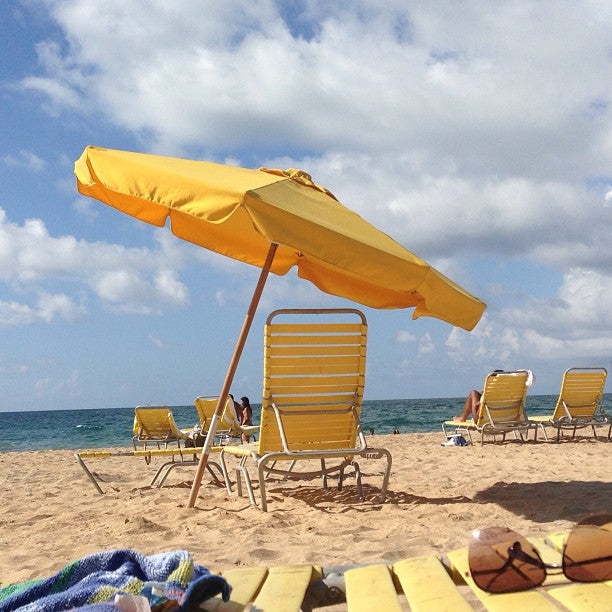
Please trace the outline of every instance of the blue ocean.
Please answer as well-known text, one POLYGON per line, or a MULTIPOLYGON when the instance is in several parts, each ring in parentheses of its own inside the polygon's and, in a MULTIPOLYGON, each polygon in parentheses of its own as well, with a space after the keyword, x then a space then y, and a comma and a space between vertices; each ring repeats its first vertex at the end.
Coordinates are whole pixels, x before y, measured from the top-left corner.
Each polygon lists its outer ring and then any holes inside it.
MULTIPOLYGON (((35 450, 83 449, 131 446, 132 427, 134 410, 130 408, 13 412, 0 412, 0 452, 35 450)), ((378 434, 389 434, 398 429, 400 433, 441 431, 441 423, 462 411, 464 398, 437 398, 431 399, 375 400, 365 401, 363 405, 362 420, 364 431, 368 434, 372 428, 378 434)), ((529 415, 547 415, 552 413, 556 397, 551 395, 535 395, 527 397, 526 410, 529 415)), ((181 428, 191 427, 198 422, 195 406, 172 406, 175 419, 181 428)), ((612 394, 604 394, 602 405, 608 414, 612 414, 612 394)), ((254 423, 259 423, 260 405, 253 404, 254 423)))

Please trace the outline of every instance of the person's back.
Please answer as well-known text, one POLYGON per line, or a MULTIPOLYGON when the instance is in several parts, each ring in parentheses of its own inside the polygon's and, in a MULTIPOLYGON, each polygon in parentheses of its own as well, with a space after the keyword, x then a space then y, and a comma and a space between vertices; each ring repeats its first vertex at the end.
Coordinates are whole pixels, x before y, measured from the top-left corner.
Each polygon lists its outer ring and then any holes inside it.
MULTIPOLYGON (((246 426, 253 426, 252 415, 252 407, 251 409, 249 398, 244 395, 241 399, 241 408, 242 412, 241 425, 246 426)), ((250 441, 250 436, 243 434, 242 436, 242 440, 245 444, 250 441)))

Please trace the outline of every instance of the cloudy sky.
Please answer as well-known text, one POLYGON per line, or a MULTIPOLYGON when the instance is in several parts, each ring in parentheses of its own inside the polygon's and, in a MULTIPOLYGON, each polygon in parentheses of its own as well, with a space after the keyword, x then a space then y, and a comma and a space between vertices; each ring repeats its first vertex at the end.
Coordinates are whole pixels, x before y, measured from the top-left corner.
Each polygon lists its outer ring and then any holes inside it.
MULTIPOLYGON (((302 167, 347 205, 489 304, 484 317, 471 334, 433 319, 411 320, 411 312, 365 310, 370 326, 366 399, 462 396, 494 368, 531 368, 537 376, 533 394, 557 393, 563 370, 571 366, 612 364, 612 5, 606 0, 544 1, 276 0, 5 0, 0 13, 0 411, 131 406, 148 403, 189 404, 196 395, 218 393, 259 271, 179 241, 165 229, 156 229, 76 193, 73 164, 87 144, 256 167, 302 167)), ((269 279, 232 391, 257 401, 261 393, 262 326, 265 316, 273 307, 344 305, 291 274, 269 279)))

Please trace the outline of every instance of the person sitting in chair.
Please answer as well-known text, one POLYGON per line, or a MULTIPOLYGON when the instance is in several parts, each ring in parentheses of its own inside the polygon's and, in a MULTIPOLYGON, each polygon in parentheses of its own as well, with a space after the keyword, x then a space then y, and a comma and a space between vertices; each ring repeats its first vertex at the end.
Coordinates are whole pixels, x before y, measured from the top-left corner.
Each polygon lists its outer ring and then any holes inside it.
MULTIPOLYGON (((480 408, 480 402, 483 392, 473 389, 468 395, 465 401, 462 415, 453 417, 454 421, 464 422, 471 416, 476 423, 478 420, 480 408)), ((528 388, 535 382, 535 378, 533 374, 530 370, 518 370, 521 371, 526 371, 528 374, 526 384, 528 388)), ((504 371, 505 370, 494 370, 491 375, 493 376, 504 371)))

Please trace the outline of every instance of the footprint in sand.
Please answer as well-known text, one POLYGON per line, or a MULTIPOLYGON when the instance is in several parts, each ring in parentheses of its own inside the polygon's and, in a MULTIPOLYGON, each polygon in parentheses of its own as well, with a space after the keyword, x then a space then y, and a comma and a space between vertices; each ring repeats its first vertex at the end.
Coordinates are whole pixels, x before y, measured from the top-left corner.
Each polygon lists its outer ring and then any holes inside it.
POLYGON ((168 528, 162 525, 156 523, 142 516, 138 516, 131 519, 126 520, 126 524, 128 524, 131 529, 140 532, 167 531, 168 528))
POLYGON ((279 551, 266 549, 260 548, 262 549, 254 549, 250 551, 250 555, 262 561, 274 560, 280 556, 279 551))

